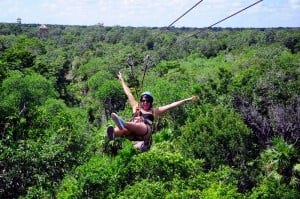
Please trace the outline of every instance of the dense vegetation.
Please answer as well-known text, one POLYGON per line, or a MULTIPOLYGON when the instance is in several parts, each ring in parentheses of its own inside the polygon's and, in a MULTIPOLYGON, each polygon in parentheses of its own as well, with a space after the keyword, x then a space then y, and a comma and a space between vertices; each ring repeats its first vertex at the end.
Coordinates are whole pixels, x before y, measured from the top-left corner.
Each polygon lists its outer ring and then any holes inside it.
POLYGON ((299 198, 300 194, 300 41, 300 29, 279 28, 275 29, 208 29, 174 28, 167 30, 152 28, 82 26, 69 26, 49 25, 47 31, 39 31, 39 25, 0 24, 0 198, 299 198), (130 106, 116 77, 117 71, 122 71, 134 94, 148 89, 155 95, 155 107, 194 95, 200 97, 196 103, 190 103, 169 112, 156 122, 152 148, 148 152, 142 153, 135 150, 129 140, 119 138, 109 142, 106 136, 106 127, 113 122, 109 118, 110 112, 117 112, 125 118, 131 116, 130 106), (143 84, 141 81, 145 67, 148 69, 143 84))

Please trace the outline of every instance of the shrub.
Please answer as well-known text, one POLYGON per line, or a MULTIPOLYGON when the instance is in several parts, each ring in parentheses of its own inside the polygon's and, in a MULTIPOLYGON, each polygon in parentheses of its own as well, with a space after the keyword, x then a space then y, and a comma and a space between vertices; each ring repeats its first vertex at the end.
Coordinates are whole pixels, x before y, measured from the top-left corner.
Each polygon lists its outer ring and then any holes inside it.
POLYGON ((182 152, 186 157, 192 158, 205 159, 205 168, 210 169, 218 168, 222 164, 238 167, 245 165, 245 161, 250 158, 253 152, 253 138, 250 130, 246 127, 241 118, 241 117, 232 110, 217 106, 214 107, 207 105, 201 107, 193 112, 193 119, 191 119, 181 128, 182 134, 178 142, 180 148, 182 152))

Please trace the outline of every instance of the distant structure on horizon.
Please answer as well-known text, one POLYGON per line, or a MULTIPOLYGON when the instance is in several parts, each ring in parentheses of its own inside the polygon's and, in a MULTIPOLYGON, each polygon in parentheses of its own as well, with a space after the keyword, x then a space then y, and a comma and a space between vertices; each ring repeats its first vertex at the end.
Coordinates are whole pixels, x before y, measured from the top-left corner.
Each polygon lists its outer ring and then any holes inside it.
POLYGON ((99 22, 96 24, 100 27, 104 27, 104 23, 103 22, 99 22))
POLYGON ((39 38, 43 39, 48 37, 48 27, 44 24, 42 24, 39 28, 39 38))
POLYGON ((17 19, 17 24, 21 24, 21 18, 19 16, 17 19))

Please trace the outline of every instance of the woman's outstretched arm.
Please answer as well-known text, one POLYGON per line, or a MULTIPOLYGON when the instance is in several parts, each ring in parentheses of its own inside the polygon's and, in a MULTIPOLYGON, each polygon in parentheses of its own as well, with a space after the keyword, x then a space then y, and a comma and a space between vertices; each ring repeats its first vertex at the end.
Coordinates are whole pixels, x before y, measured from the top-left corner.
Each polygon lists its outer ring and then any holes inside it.
POLYGON ((172 103, 158 108, 157 107, 156 112, 157 116, 161 115, 162 114, 167 111, 182 105, 188 102, 193 102, 197 100, 197 97, 195 96, 191 96, 193 97, 188 98, 178 101, 172 103))
POLYGON ((121 83, 125 93, 127 96, 129 100, 131 106, 133 110, 133 112, 135 111, 137 106, 138 106, 138 103, 134 98, 129 87, 127 85, 124 79, 123 78, 122 74, 120 71, 118 74, 118 77, 121 83))

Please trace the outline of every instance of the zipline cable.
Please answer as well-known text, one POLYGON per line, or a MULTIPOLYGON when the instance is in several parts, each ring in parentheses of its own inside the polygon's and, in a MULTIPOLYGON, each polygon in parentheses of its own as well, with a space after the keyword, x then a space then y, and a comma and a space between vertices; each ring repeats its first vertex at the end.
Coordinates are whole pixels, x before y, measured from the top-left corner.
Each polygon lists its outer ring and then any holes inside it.
MULTIPOLYGON (((230 18, 246 10, 263 1, 264 0, 259 0, 254 3, 234 13, 229 16, 224 18, 217 22, 205 28, 204 29, 208 29, 230 18)), ((140 89, 136 88, 136 93, 138 97, 139 90, 143 88, 144 79, 147 71, 148 68, 149 70, 149 63, 146 63, 146 61, 150 62, 149 61, 151 57, 148 55, 146 55, 146 57, 144 60, 145 63, 144 68, 145 66, 142 81, 142 87, 141 85, 140 89)), ((201 3, 204 0, 200 0, 194 5, 190 8, 184 13, 173 21, 170 25, 167 26, 168 29, 170 27, 183 17, 189 12, 201 3)), ((191 37, 196 35, 202 31, 203 29, 202 29, 180 41, 179 42, 182 42, 190 38, 191 37)), ((164 31, 160 31, 153 39, 153 40, 163 32, 164 31)), ((129 64, 131 68, 131 71, 134 78, 132 67, 133 66, 129 64)), ((178 42, 174 42, 177 43, 179 43, 178 42)))
POLYGON ((211 28, 211 27, 216 25, 228 19, 229 18, 233 17, 233 16, 238 14, 255 5, 263 1, 264 0, 260 0, 242 9, 227 17, 215 23, 208 27, 206 28, 211 28))
MULTIPOLYGON (((169 28, 183 17, 189 12, 201 3, 203 0, 201 0, 199 1, 184 13, 179 17, 172 22, 172 23, 167 26, 167 30, 169 28)), ((153 40, 160 35, 163 31, 158 32, 160 33, 156 33, 158 34, 154 36, 153 40)))
MULTIPOLYGON (((260 0, 258 1, 257 1, 254 3, 238 11, 223 19, 203 29, 208 29, 228 19, 244 11, 257 4, 263 1, 264 0, 260 0)), ((189 38, 194 36, 201 32, 202 30, 199 31, 189 36, 182 40, 180 41, 182 42, 188 39, 189 38)))
POLYGON ((201 0, 198 2, 193 6, 189 9, 183 14, 172 22, 168 27, 169 28, 170 27, 180 19, 183 17, 189 12, 201 3, 203 0, 201 0))
MULTIPOLYGON (((153 63, 150 55, 146 55, 146 56, 144 60, 144 71, 142 81, 142 85, 141 83, 140 89, 136 88, 135 88, 137 96, 138 96, 139 90, 141 90, 143 88, 144 80, 147 70, 153 65, 153 63)), ((172 23, 167 26, 167 30, 169 28, 183 17, 193 9, 200 4, 203 0, 201 0, 199 1, 185 12, 180 16, 173 21, 172 23)), ((157 35, 156 34, 152 40, 153 40, 163 32, 164 31, 160 31, 157 35)), ((131 73, 134 78, 134 76, 132 66, 133 65, 129 64, 131 69, 131 73)), ((131 54, 130 57, 127 57, 127 61, 132 61, 131 58, 132 60, 131 54)))

